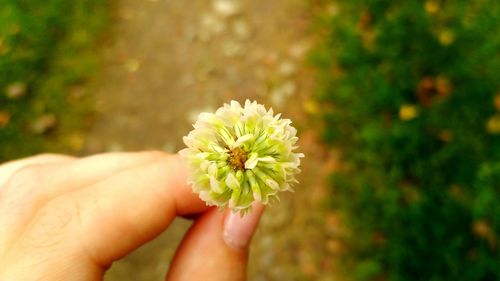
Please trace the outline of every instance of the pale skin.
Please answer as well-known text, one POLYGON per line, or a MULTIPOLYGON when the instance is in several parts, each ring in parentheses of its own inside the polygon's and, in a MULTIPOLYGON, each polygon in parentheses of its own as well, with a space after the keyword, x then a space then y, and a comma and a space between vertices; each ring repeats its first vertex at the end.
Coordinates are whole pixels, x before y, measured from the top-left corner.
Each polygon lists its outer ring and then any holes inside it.
MULTIPOLYGON (((245 280, 248 255, 248 243, 229 245, 223 236, 225 222, 230 214, 206 206, 191 190, 187 183, 187 173, 178 156, 157 152, 138 152, 134 153, 111 153, 79 158, 61 155, 45 154, 14 161, 0 165, 0 280, 102 280, 106 271, 112 264, 154 238, 166 229, 176 216, 195 217, 193 225, 185 236, 170 266, 170 272, 166 273, 166 280, 245 280)), ((262 207, 255 212, 262 213, 262 207)), ((252 227, 256 226, 258 217, 252 227)))

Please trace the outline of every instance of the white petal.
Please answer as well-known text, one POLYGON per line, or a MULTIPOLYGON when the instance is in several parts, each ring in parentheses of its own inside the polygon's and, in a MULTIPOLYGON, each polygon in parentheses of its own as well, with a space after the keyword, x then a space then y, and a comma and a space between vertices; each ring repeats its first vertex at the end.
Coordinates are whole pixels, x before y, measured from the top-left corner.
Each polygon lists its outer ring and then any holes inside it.
POLYGON ((230 108, 233 110, 241 110, 242 108, 242 107, 238 101, 235 101, 233 99, 230 103, 230 108))
POLYGON ((213 150, 214 151, 218 153, 225 153, 226 151, 226 149, 217 144, 213 143, 210 146, 213 150))
POLYGON ((274 190, 278 190, 279 188, 279 184, 275 181, 271 179, 268 179, 264 182, 274 190))
POLYGON ((232 147, 234 143, 234 139, 230 132, 226 129, 228 128, 223 127, 218 131, 219 135, 222 139, 228 146, 232 147))
POLYGON ((250 157, 248 159, 245 163, 245 169, 254 169, 258 163, 259 160, 258 155, 257 153, 250 153, 250 157))
POLYGON ((252 171, 248 170, 246 171, 246 175, 252 191, 254 199, 258 201, 262 201, 262 197, 261 190, 258 184, 254 174, 252 171))
POLYGON ((240 183, 234 174, 235 173, 230 172, 227 176, 225 180, 226 185, 231 189, 235 190, 240 188, 240 183))
POLYGON ((210 186, 212 190, 213 191, 217 193, 222 193, 224 190, 220 183, 214 176, 210 176, 210 186))
POLYGON ((234 209, 236 205, 238 205, 239 201, 238 203, 241 194, 241 190, 240 189, 236 189, 232 191, 231 198, 228 203, 230 208, 234 209))
POLYGON ((203 171, 207 171, 208 168, 211 163, 210 161, 206 160, 205 160, 201 162, 200 165, 200 169, 203 171))
POLYGON ((244 129, 244 125, 241 121, 237 121, 235 125, 234 126, 234 130, 236 134, 236 135, 238 138, 244 135, 245 134, 244 129))
POLYGON ((276 161, 276 159, 270 156, 265 156, 267 157, 259 157, 258 160, 262 162, 271 163, 275 163, 276 161))
POLYGON ((217 177, 218 176, 217 173, 218 169, 217 168, 217 164, 214 162, 212 162, 208 168, 208 174, 213 177, 217 177))
POLYGON ((232 148, 240 147, 243 143, 247 142, 252 139, 253 139, 254 136, 251 134, 247 134, 238 138, 236 142, 234 142, 233 146, 232 144, 232 148))
POLYGON ((189 148, 185 148, 181 150, 177 153, 183 158, 187 158, 195 155, 196 152, 193 150, 189 148))

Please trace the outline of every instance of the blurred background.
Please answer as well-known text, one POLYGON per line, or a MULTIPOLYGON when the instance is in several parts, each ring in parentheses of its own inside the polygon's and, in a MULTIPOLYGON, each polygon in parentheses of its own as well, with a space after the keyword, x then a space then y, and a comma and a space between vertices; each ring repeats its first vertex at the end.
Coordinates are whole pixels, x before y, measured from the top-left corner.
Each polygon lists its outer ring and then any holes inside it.
MULTIPOLYGON (((0 0, 0 162, 46 151, 84 155, 113 151, 156 149, 175 152, 183 148, 182 139, 200 112, 214 110, 229 100, 254 99, 292 119, 299 132, 301 151, 306 154, 296 192, 284 195, 281 202, 267 209, 253 243, 250 259, 249 280, 500 280, 500 256, 498 245, 500 225, 500 4, 495 0, 362 1, 304 0, 252 1, 248 0, 0 0)), ((154 241, 113 265, 105 280, 161 280, 178 243, 191 222, 179 218, 169 229, 154 241)))

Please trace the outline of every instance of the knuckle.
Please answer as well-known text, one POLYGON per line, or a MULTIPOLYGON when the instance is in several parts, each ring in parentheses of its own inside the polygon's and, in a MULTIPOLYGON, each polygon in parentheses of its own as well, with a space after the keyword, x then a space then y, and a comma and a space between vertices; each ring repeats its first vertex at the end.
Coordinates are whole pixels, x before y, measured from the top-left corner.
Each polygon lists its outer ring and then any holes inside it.
POLYGON ((43 165, 33 164, 21 168, 15 171, 7 180, 0 190, 0 213, 4 210, 10 210, 11 213, 24 213, 24 210, 30 210, 32 207, 32 203, 40 198, 40 190, 43 190, 47 183, 45 172, 42 166, 43 165))
POLYGON ((6 185, 20 185, 31 184, 36 183, 37 185, 44 184, 46 177, 46 170, 43 164, 30 164, 19 169, 14 172, 9 179, 6 185))
POLYGON ((47 248, 59 245, 63 242, 71 226, 77 212, 78 206, 73 204, 73 202, 64 197, 58 197, 48 202, 36 212, 33 219, 24 232, 23 237, 27 244, 26 248, 47 248))
POLYGON ((36 224, 42 226, 43 230, 50 236, 57 233, 61 233, 63 229, 67 227, 77 213, 79 213, 79 207, 72 199, 65 196, 60 196, 50 201, 39 211, 37 219, 40 221, 36 224))

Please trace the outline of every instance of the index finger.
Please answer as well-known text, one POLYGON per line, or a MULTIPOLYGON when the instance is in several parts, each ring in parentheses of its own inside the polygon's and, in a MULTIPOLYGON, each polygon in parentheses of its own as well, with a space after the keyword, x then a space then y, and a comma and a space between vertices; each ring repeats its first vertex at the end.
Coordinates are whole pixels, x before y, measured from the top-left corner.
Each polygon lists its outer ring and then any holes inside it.
POLYGON ((71 200, 75 203, 75 207, 78 218, 78 228, 77 239, 79 244, 87 251, 91 258, 102 266, 107 266, 163 232, 177 215, 187 215, 203 212, 209 208, 203 203, 187 184, 187 172, 179 157, 171 155, 143 165, 125 170, 115 175, 86 188, 67 194, 71 198, 64 198, 65 201, 71 200))

